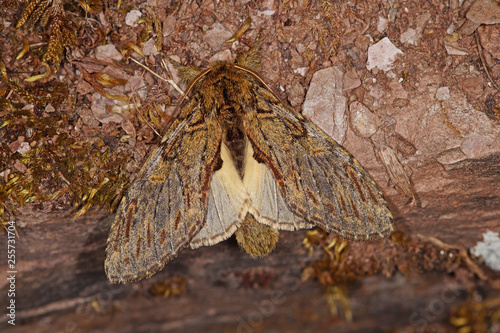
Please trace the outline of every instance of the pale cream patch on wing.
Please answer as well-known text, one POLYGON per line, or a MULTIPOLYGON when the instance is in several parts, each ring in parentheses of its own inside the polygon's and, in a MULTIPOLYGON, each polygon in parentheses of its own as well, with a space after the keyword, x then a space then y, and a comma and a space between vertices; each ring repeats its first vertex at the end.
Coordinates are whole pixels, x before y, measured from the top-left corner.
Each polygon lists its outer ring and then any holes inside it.
POLYGON ((247 140, 245 151, 244 177, 243 184, 249 194, 252 204, 249 211, 255 218, 258 222, 283 230, 292 230, 315 227, 313 224, 308 223, 298 216, 294 214, 289 210, 273 176, 268 166, 255 160, 251 143, 247 140))
POLYGON ((251 204, 250 198, 244 186, 232 159, 230 152, 226 145, 222 142, 221 149, 222 168, 214 172, 210 185, 210 190, 207 209, 206 223, 197 235, 190 241, 190 247, 194 249, 201 246, 212 245, 228 238, 232 235, 245 217, 251 204))

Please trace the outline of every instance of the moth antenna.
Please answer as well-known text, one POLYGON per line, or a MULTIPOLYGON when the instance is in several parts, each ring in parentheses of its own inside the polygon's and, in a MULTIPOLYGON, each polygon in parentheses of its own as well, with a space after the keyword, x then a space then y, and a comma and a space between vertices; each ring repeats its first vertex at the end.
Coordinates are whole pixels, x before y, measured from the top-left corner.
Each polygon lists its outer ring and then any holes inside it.
POLYGON ((167 79, 157 74, 148 67, 144 65, 138 61, 133 58, 130 58, 131 60, 148 71, 153 75, 160 79, 161 80, 166 82, 173 86, 181 95, 184 95, 184 93, 182 89, 172 80, 169 78, 167 79))

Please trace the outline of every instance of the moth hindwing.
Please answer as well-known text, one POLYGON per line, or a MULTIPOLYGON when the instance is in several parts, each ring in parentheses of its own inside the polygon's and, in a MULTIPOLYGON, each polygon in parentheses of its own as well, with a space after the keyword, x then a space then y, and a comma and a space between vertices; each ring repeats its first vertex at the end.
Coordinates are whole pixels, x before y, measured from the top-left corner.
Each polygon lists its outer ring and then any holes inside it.
POLYGON ((335 232, 344 238, 358 240, 378 239, 392 232, 392 217, 387 204, 376 184, 356 159, 320 129, 278 98, 255 71, 245 65, 258 64, 254 57, 239 57, 239 63, 221 62, 197 74, 188 86, 185 99, 181 100, 179 115, 147 160, 119 206, 107 243, 105 268, 108 278, 113 282, 129 282, 148 277, 158 271, 184 247, 196 248, 205 245, 212 245, 226 239, 235 233, 239 245, 253 257, 264 256, 274 249, 278 240, 278 230, 293 230, 318 226, 329 232, 335 232))

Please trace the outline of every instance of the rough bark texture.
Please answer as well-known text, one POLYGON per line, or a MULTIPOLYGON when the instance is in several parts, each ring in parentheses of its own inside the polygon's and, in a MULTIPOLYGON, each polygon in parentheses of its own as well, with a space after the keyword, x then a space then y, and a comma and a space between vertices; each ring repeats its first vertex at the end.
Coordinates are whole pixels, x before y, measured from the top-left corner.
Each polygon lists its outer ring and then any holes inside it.
MULTIPOLYGON (((315 280, 301 281, 301 271, 315 258, 307 255, 300 243, 306 231, 282 232, 277 250, 265 259, 253 260, 239 250, 233 239, 211 247, 183 251, 159 273, 147 280, 125 285, 112 285, 106 279, 103 269, 105 242, 113 216, 96 210, 75 221, 71 220, 73 212, 65 211, 45 213, 26 206, 16 218, 19 237, 16 242, 18 274, 16 280, 17 323, 15 327, 8 325, 3 315, 1 326, 11 332, 171 332, 194 331, 282 332, 289 331, 384 332, 391 331, 410 332, 433 328, 439 331, 454 331, 447 322, 452 308, 464 302, 467 297, 466 288, 480 288, 485 298, 500 294, 478 279, 468 278, 466 283, 444 272, 410 273, 397 272, 388 278, 380 274, 359 281, 349 288, 348 294, 353 315, 352 323, 331 314, 320 285, 315 280), (186 293, 168 298, 153 297, 148 291, 153 284, 173 277, 186 278, 186 293)), ((486 230, 500 231, 500 194, 497 186, 500 182, 499 158, 493 156, 485 160, 463 163, 446 172, 436 163, 417 171, 413 178, 443 184, 438 190, 419 193, 419 200, 427 203, 424 208, 405 204, 407 199, 398 194, 387 197, 395 216, 396 228, 410 236, 418 234, 436 237, 447 243, 471 247, 480 240, 486 230)), ((352 246, 352 255, 362 257, 372 243, 359 243, 352 246)), ((0 294, 6 295, 8 287, 3 278, 0 294)), ((6 267, 5 255, 1 257, 0 266, 6 267)), ((6 247, 5 238, 1 238, 2 249, 6 247)), ((493 279, 496 273, 486 270, 493 279)), ((384 247, 392 247, 387 240, 384 247)))

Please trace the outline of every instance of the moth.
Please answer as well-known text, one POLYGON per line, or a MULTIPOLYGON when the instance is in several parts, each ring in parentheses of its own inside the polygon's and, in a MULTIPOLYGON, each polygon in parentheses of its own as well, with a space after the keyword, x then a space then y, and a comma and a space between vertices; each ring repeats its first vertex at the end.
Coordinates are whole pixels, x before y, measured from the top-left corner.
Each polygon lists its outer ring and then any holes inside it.
POLYGON ((150 155, 120 204, 107 241, 105 271, 110 281, 124 283, 149 277, 161 269, 185 247, 195 248, 216 244, 235 234, 238 245, 252 257, 263 257, 275 249, 279 236, 278 230, 291 230, 318 227, 351 240, 379 239, 392 233, 392 216, 386 201, 372 178, 352 155, 301 114, 285 103, 271 90, 258 73, 260 62, 257 52, 248 52, 239 56, 236 62, 219 62, 204 70, 190 66, 181 68, 183 75, 190 80, 185 96, 179 104, 179 114, 150 155))

